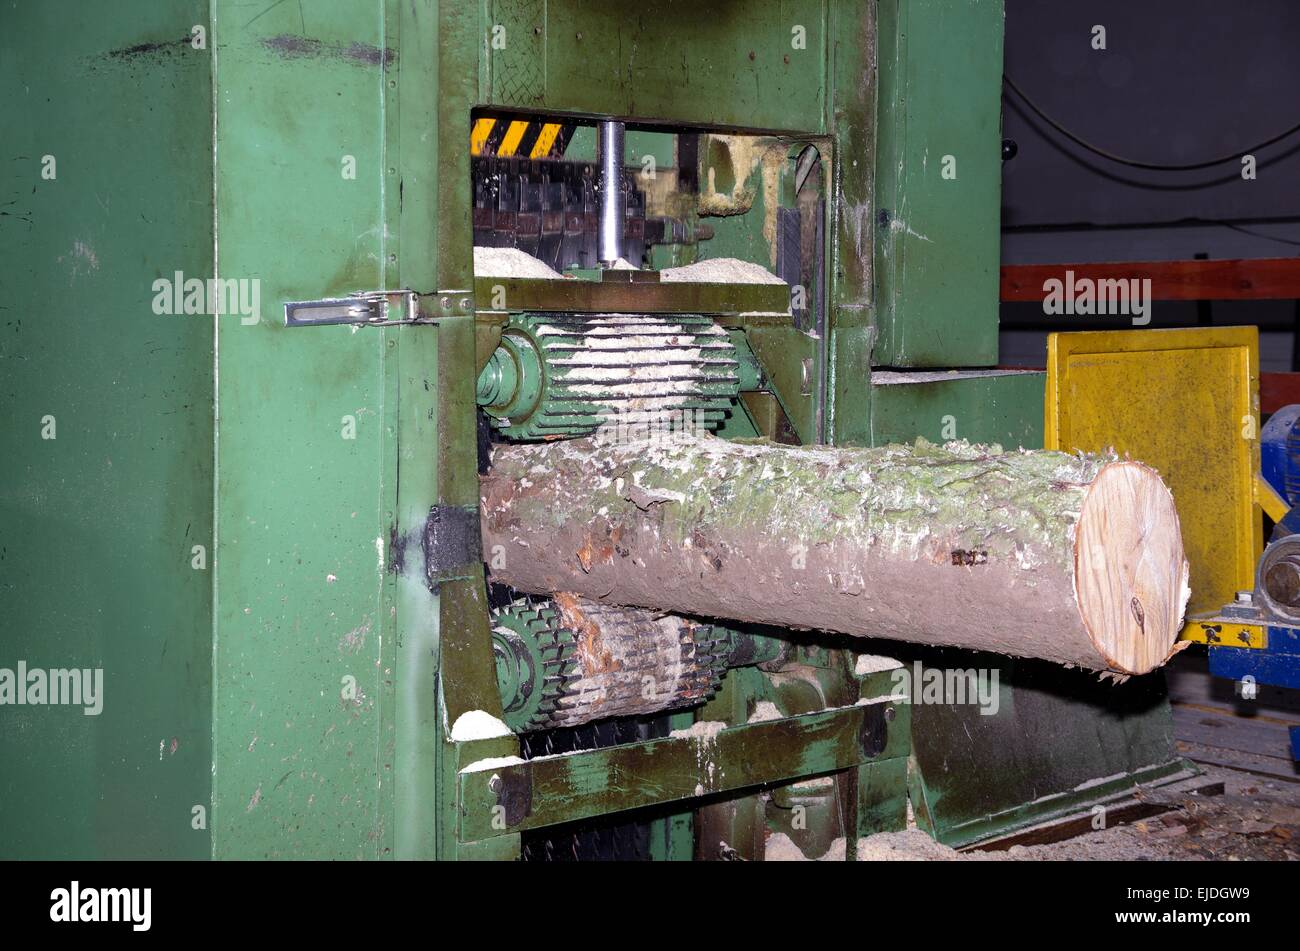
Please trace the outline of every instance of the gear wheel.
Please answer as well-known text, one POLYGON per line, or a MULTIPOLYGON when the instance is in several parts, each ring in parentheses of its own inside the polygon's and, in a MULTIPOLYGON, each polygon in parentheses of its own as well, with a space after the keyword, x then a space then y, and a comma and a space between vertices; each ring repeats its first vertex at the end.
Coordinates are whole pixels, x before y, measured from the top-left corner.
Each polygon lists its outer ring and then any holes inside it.
POLYGON ((492 641, 498 684, 501 691, 505 722, 513 732, 522 733, 545 728, 565 691, 565 686, 577 674, 572 633, 559 627, 558 612, 549 602, 534 604, 522 599, 492 613, 492 641))

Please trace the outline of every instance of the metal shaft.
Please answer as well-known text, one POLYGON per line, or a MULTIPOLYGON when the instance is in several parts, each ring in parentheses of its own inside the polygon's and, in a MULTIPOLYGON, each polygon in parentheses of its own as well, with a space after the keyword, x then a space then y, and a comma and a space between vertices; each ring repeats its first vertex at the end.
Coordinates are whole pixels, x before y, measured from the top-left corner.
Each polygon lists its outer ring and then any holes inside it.
POLYGON ((599 159, 601 168, 601 181, 598 247, 599 260, 604 264, 611 265, 622 256, 625 209, 625 200, 622 186, 625 128, 624 123, 615 121, 601 121, 598 125, 599 159))

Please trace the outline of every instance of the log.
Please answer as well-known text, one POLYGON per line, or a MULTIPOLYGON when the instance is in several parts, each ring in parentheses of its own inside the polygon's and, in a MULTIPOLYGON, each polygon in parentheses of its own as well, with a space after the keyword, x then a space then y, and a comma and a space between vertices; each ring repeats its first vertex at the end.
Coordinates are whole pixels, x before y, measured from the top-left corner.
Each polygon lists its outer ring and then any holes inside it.
POLYGON ((1189 593, 1187 564, 1172 496, 1155 471, 1135 461, 1048 451, 1014 451, 963 443, 865 448, 804 447, 681 436, 620 444, 587 439, 532 445, 497 445, 481 485, 482 541, 493 578, 530 594, 573 592, 593 600, 700 616, 997 652, 1125 675, 1147 673, 1172 657, 1189 593))

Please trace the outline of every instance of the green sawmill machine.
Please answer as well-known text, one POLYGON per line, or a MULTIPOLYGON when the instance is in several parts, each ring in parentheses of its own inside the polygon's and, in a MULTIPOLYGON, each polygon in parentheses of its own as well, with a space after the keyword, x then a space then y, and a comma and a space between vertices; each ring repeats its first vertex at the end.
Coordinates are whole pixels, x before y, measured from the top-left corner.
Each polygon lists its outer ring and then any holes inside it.
POLYGON ((104 712, 4 711, 24 724, 0 735, 4 759, 32 766, 0 782, 5 855, 438 858, 465 859, 853 857, 858 837, 915 826, 959 846, 1080 811, 1182 773, 1159 673, 1115 683, 1047 661, 756 624, 516 588, 481 531, 480 482, 504 448, 587 440, 608 422, 653 427, 667 409, 719 440, 868 448, 928 439, 1042 448, 1044 374, 997 370, 1002 0, 664 0, 650 8, 579 0, 398 0, 302 5, 138 1, 84 6, 71 32, 55 3, 4 11, 6 80, 42 74, 46 86, 4 104, 6 154, 2 243, 10 315, 40 315, 9 325, 6 428, 19 443, 4 464, 6 662, 104 668, 104 712), (985 703, 909 703, 896 692, 898 670, 990 673, 985 703), (157 281, 250 281, 249 307, 158 308, 157 281), (58 418, 57 441, 40 439, 44 416, 58 418), (57 178, 40 177, 44 155, 57 158, 57 178))

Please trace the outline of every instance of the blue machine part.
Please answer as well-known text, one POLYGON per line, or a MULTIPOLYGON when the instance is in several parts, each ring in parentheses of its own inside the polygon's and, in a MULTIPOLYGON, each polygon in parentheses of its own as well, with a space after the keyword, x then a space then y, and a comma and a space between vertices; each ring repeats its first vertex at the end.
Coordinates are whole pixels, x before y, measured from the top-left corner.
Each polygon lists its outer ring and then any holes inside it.
POLYGON ((1261 471, 1265 479, 1289 505, 1295 507, 1300 500, 1300 403, 1284 407, 1271 415, 1261 432, 1261 471))
MULTIPOLYGON (((1209 668, 1212 675, 1246 684, 1269 685, 1300 690, 1300 628, 1270 625, 1267 629, 1268 647, 1261 649, 1234 648, 1215 645, 1208 652, 1209 668)), ((1285 537, 1300 534, 1300 404, 1291 404, 1272 414, 1261 430, 1261 474, 1292 509, 1274 529, 1273 543, 1291 544, 1285 537)), ((1290 737, 1293 759, 1300 763, 1300 726, 1291 726, 1290 737)))
POLYGON ((1268 647, 1260 649, 1214 646, 1208 651, 1209 669, 1213 676, 1263 685, 1300 689, 1300 630, 1289 627, 1268 626, 1268 647))

